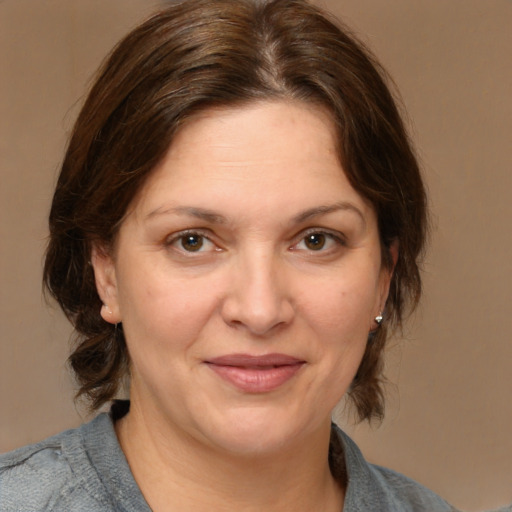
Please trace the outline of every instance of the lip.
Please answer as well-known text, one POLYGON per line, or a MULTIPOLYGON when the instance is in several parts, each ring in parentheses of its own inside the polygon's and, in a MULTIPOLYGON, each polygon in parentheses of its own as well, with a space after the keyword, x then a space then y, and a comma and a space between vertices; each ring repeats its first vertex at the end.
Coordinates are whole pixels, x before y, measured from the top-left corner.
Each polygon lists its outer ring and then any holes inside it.
POLYGON ((288 355, 275 353, 256 356, 247 354, 231 354, 217 357, 204 362, 220 377, 242 391, 248 393, 264 393, 272 391, 282 386, 293 377, 302 367, 306 362, 288 355))

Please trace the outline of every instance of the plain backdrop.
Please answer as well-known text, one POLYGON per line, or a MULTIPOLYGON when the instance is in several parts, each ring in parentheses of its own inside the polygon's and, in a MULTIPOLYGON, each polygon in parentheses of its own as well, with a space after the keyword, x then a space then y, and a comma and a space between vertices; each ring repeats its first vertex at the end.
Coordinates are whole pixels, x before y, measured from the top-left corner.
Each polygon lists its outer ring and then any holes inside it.
MULTIPOLYGON (((488 509, 512 502, 512 378, 510 370, 512 358, 512 192, 512 63, 512 3, 508 0, 324 0, 320 3, 339 15, 370 46, 391 73, 402 94, 431 195, 434 226, 431 246, 424 274, 426 288, 423 305, 407 327, 405 339, 392 339, 387 361, 388 405, 386 420, 380 427, 352 426, 342 410, 336 417, 354 437, 369 460, 398 470, 428 486, 462 509, 473 511, 488 509)), ((99 62, 121 35, 159 6, 156 0, 4 0, 0 2, 0 245, 1 336, 0 341, 0 451, 7 450, 42 438, 88 419, 73 403, 73 384, 64 364, 69 352, 70 328, 55 305, 47 306, 41 292, 41 268, 46 235, 46 217, 65 142, 91 77, 99 62)))

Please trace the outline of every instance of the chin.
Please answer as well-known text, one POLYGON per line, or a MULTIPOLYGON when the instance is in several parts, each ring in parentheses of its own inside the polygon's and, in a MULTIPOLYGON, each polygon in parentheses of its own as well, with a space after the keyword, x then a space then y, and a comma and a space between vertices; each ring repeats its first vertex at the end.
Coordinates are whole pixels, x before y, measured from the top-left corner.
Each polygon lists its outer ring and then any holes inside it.
POLYGON ((306 435, 307 431, 311 429, 304 420, 300 421, 289 416, 281 414, 283 411, 270 411, 263 408, 245 408, 241 410, 233 411, 224 415, 221 422, 215 422, 216 426, 212 425, 207 435, 212 443, 228 453, 241 456, 258 456, 271 455, 284 450, 298 442, 301 435, 306 435))

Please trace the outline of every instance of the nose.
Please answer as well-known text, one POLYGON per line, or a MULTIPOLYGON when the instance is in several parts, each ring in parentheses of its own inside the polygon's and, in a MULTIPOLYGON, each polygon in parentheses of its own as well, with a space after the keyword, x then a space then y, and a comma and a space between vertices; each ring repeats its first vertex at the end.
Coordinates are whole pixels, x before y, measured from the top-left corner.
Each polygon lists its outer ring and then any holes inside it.
POLYGON ((245 329, 254 335, 262 337, 269 334, 279 328, 291 323, 294 315, 294 309, 292 297, 290 280, 280 267, 279 263, 273 255, 259 253, 239 258, 235 264, 229 277, 229 290, 222 305, 222 315, 224 320, 228 325, 245 329))

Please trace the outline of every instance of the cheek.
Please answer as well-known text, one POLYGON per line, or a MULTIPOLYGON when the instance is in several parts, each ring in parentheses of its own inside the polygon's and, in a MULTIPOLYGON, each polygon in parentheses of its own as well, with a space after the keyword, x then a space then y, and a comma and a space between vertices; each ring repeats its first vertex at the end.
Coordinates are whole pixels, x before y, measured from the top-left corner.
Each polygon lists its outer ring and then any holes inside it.
POLYGON ((308 341, 310 349, 309 353, 312 364, 311 379, 307 386, 310 391, 311 397, 309 401, 319 417, 323 417, 326 409, 332 410, 339 402, 349 389, 362 360, 368 339, 368 320, 370 312, 369 304, 371 297, 371 293, 361 294, 360 290, 336 286, 326 287, 322 296, 322 300, 312 300, 304 307, 303 311, 308 311, 303 316, 308 324, 309 332, 315 342, 308 341))
POLYGON ((378 287, 377 280, 363 276, 358 277, 355 273, 353 275, 334 277, 323 283, 314 283, 315 287, 311 287, 309 293, 301 293, 300 307, 309 320, 320 331, 324 330, 349 334, 350 332, 367 334, 371 324, 371 319, 378 293, 378 287))
POLYGON ((317 339, 315 359, 321 368, 321 373, 327 381, 327 393, 334 393, 334 403, 341 398, 352 380, 360 364, 367 343, 377 291, 376 279, 366 278, 364 274, 357 276, 353 274, 351 278, 332 280, 320 288, 318 293, 308 295, 301 305, 304 317, 311 331, 317 339))
POLYGON ((150 357, 150 352, 144 349, 150 346, 159 350, 153 355, 157 358, 162 351, 177 352, 194 343, 200 330, 208 320, 215 309, 216 298, 213 292, 215 287, 202 287, 203 291, 199 294, 198 289, 199 284, 193 281, 155 274, 150 274, 128 281, 124 281, 124 287, 120 287, 120 303, 122 314, 123 326, 130 352, 133 356, 143 346, 145 357, 150 357))

